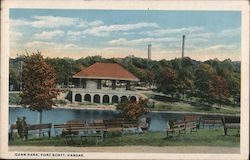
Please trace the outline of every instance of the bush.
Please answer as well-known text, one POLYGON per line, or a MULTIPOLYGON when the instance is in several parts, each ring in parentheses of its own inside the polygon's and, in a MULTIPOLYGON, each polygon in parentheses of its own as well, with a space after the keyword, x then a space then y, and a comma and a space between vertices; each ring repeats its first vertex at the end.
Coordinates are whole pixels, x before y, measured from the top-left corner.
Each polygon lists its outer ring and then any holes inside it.
POLYGON ((19 105, 21 101, 21 97, 20 97, 19 93, 9 93, 9 104, 14 105, 19 105))
POLYGON ((66 105, 67 103, 67 101, 63 100, 59 99, 61 100, 54 100, 55 103, 58 104, 66 105))

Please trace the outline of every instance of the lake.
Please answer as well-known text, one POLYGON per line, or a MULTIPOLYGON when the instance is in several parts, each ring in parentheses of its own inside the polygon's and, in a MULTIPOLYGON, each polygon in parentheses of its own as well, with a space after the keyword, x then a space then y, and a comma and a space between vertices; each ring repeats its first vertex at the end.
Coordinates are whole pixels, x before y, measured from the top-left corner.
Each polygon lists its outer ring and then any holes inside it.
MULTIPOLYGON (((59 109, 53 109, 48 111, 44 111, 42 119, 43 119, 43 123, 61 124, 65 122, 65 121, 78 119, 81 120, 86 121, 97 119, 107 119, 114 118, 118 116, 118 114, 116 111, 102 110, 93 110, 71 109, 61 109, 57 108, 59 109)), ((149 130, 152 131, 163 131, 166 129, 167 125, 167 121, 171 119, 180 119, 186 115, 188 114, 172 113, 162 113, 150 112, 145 115, 146 117, 150 117, 151 118, 151 122, 149 130)), ((17 117, 21 117, 25 116, 28 124, 36 124, 39 122, 38 117, 38 112, 23 108, 17 107, 9 107, 9 124, 14 124, 16 121, 17 117)))

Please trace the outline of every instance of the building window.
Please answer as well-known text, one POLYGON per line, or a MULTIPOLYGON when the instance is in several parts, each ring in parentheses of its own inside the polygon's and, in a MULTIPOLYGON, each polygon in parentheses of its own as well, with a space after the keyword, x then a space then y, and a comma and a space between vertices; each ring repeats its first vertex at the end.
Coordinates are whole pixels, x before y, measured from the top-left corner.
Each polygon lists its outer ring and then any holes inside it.
POLYGON ((109 96, 108 95, 104 95, 103 98, 103 103, 109 103, 109 96))
POLYGON ((127 96, 122 96, 121 99, 121 103, 127 102, 128 100, 127 96))
POLYGON ((116 88, 116 81, 114 79, 112 82, 112 90, 115 90, 116 88))
POLYGON ((100 103, 100 96, 98 95, 94 95, 94 103, 100 103))
POLYGON ((91 95, 90 94, 86 94, 84 97, 84 101, 91 102, 91 95))
POLYGON ((112 103, 118 103, 118 96, 114 95, 112 98, 112 103))
POLYGON ((131 96, 130 99, 131 102, 136 102, 136 97, 135 96, 131 96))
POLYGON ((75 97, 75 101, 78 102, 82 102, 82 96, 80 94, 76 94, 75 97))

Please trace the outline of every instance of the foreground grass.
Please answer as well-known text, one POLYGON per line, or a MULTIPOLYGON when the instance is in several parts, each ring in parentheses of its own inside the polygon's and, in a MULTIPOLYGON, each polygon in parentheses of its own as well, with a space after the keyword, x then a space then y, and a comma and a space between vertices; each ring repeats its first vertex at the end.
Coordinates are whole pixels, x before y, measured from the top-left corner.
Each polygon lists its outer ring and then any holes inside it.
POLYGON ((204 107, 193 106, 189 104, 185 103, 177 102, 173 103, 167 102, 161 102, 157 104, 156 104, 154 108, 151 110, 162 111, 177 111, 194 112, 199 112, 216 113, 234 114, 239 114, 240 112, 240 108, 238 107, 234 107, 226 106, 219 109, 214 108, 208 109, 204 107))
MULTIPOLYGON (((129 146, 133 145, 156 146, 218 146, 235 147, 239 147, 240 143, 240 137, 237 130, 229 130, 229 136, 224 136, 222 127, 217 129, 200 129, 197 134, 192 132, 192 134, 188 132, 179 136, 175 135, 167 138, 165 132, 148 132, 140 135, 136 134, 127 134, 123 135, 115 134, 110 135, 102 142, 96 144, 94 139, 87 142, 80 146, 80 140, 77 136, 69 145, 78 147, 83 146, 129 146)), ((21 145, 28 146, 67 146, 64 141, 64 138, 60 137, 53 137, 49 140, 46 136, 42 138, 34 138, 27 141, 24 141, 20 139, 16 138, 12 141, 9 142, 9 145, 14 146, 23 146, 21 145)))

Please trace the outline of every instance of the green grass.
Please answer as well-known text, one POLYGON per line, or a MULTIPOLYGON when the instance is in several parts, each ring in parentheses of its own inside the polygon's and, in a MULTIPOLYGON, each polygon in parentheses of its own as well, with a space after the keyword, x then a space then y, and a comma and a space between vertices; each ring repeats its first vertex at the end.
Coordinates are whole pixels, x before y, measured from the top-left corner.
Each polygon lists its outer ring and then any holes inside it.
MULTIPOLYGON (((156 146, 217 146, 236 147, 240 147, 240 137, 237 130, 229 130, 229 136, 225 136, 222 128, 217 129, 199 129, 198 134, 192 133, 187 132, 186 134, 179 135, 181 136, 176 135, 166 138, 166 132, 149 132, 142 134, 110 135, 102 142, 96 144, 94 140, 88 142, 80 145, 80 139, 77 137, 68 145, 73 146, 112 146, 129 146, 133 145, 156 146)), ((16 138, 12 141, 9 142, 9 145, 13 146, 23 146, 21 145, 28 146, 66 146, 65 141, 64 143, 64 138, 60 137, 53 137, 49 140, 46 136, 42 138, 34 138, 27 141, 24 141, 20 139, 16 138)))
POLYGON ((186 103, 178 102, 173 103, 167 102, 161 102, 157 104, 156 104, 153 110, 162 111, 177 111, 194 112, 200 112, 217 113, 234 114, 239 114, 240 112, 240 108, 238 107, 223 106, 221 109, 212 108, 208 110, 207 108, 201 106, 201 107, 191 105, 186 103))

